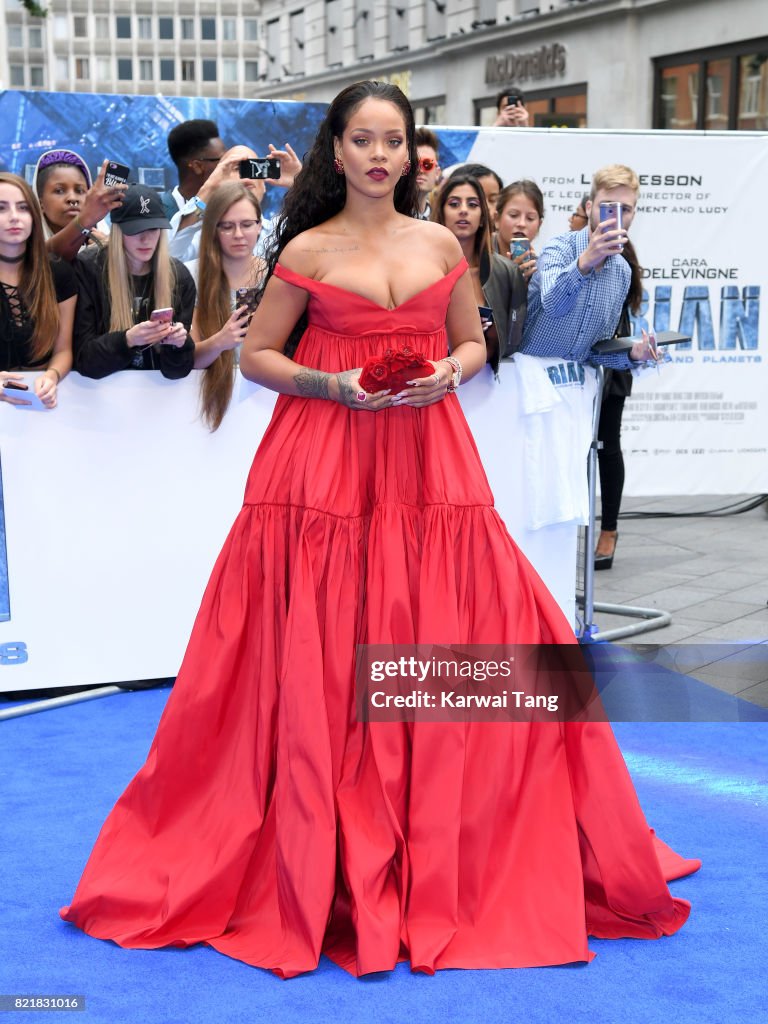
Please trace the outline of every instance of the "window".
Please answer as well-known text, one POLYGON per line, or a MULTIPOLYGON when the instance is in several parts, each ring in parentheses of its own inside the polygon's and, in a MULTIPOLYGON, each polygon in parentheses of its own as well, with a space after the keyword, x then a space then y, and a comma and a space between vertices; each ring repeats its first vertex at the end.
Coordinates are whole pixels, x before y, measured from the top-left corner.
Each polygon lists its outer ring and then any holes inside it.
POLYGON ((245 18, 243 21, 243 36, 246 41, 255 41, 259 39, 258 28, 258 20, 253 18, 245 18))
POLYGON ((28 30, 29 47, 33 49, 41 49, 43 44, 42 37, 42 28, 33 26, 30 26, 28 30))
POLYGON ((147 16, 141 16, 137 18, 138 24, 138 35, 139 39, 144 40, 152 39, 152 18, 147 16))
POLYGON ((97 81, 103 82, 111 80, 112 76, 112 63, 110 58, 106 57, 96 57, 96 73, 97 81))
POLYGON ((12 86, 23 87, 25 86, 24 65, 9 65, 10 83, 12 86))
POLYGON ((154 77, 153 60, 145 58, 139 60, 139 79, 142 81, 151 81, 154 77))
POLYGON ((128 39, 132 38, 131 25, 131 18, 128 16, 116 16, 116 37, 119 39, 128 39))
POLYGON ((108 39, 110 35, 110 21, 108 17, 98 15, 94 17, 95 31, 95 37, 98 39, 108 39))
POLYGON ((303 74, 305 70, 304 52, 305 48, 305 26, 304 9, 291 13, 290 18, 290 71, 294 74, 303 74))
POLYGON ((236 41, 237 37, 237 24, 235 18, 222 18, 222 39, 225 41, 236 41))
POLYGON ((329 67, 342 66, 343 60, 342 4, 342 0, 326 0, 326 62, 329 67))
POLYGON ((181 38, 184 40, 195 40, 195 32, 194 30, 195 26, 194 19, 190 18, 181 18, 181 38))
POLYGON ((174 23, 173 18, 167 17, 158 17, 158 37, 162 40, 170 40, 174 38, 174 23))
POLYGON ((244 64, 244 77, 246 82, 255 82, 259 80, 259 65, 257 61, 250 60, 246 60, 244 64))
POLYGON ((224 58, 222 61, 222 78, 225 83, 236 83, 238 80, 238 73, 237 60, 230 58, 224 58))
POLYGON ((90 80, 90 63, 89 58, 75 58, 75 78, 79 80, 90 80))
MULTIPOLYGON (((587 126, 587 83, 579 83, 574 85, 559 88, 525 92, 525 104, 530 116, 531 127, 560 127, 583 128, 587 126)), ((492 125, 497 115, 495 95, 475 102, 475 123, 482 126, 492 125)))
POLYGON ((175 61, 172 59, 160 59, 160 77, 161 81, 175 81, 175 61))
POLYGON ((757 53, 741 57, 739 64, 739 100, 737 128, 743 130, 768 130, 768 49, 762 53, 757 53))
POLYGON ((133 81, 133 61, 129 58, 119 58, 117 61, 118 75, 118 79, 122 81, 133 81))
POLYGON ((74 33, 75 38, 87 38, 88 33, 87 22, 87 17, 77 15, 73 17, 74 33))
POLYGON ((393 51, 400 51, 408 49, 409 39, 408 8, 405 0, 395 0, 388 5, 388 27, 389 49, 393 51))
POLYGON ((68 16, 56 14, 58 15, 54 15, 54 38, 59 40, 64 39, 68 39, 70 36, 68 16))
POLYGON ((373 57, 374 53, 373 14, 373 5, 372 0, 356 0, 354 21, 356 54, 359 59, 373 57))
POLYGON ((7 35, 8 46, 12 48, 23 48, 23 31, 21 25, 13 25, 8 26, 7 35))
POLYGON ((201 40, 216 40, 216 18, 204 17, 201 20, 201 40))
POLYGON ((281 65, 279 60, 280 54, 280 26, 279 19, 273 19, 267 22, 266 29, 266 46, 268 63, 267 74, 270 79, 279 78, 281 65))
POLYGON ((426 7, 426 37, 428 41, 445 38, 447 33, 446 24, 446 0, 427 0, 426 7))
POLYGON ((495 24, 497 20, 497 0, 478 0, 477 9, 477 20, 480 25, 488 25, 495 24))
POLYGON ((202 64, 202 80, 205 82, 217 82, 217 61, 214 59, 203 59, 202 64))
POLYGON ((195 60, 181 60, 181 80, 186 82, 195 81, 196 76, 195 73, 195 60))
POLYGON ((764 130, 768 125, 766 117, 768 83, 765 66, 768 61, 768 37, 720 47, 706 51, 690 52, 655 59, 654 128, 689 130, 764 130))
POLYGON ((68 80, 69 76, 69 57, 56 57, 56 78, 59 80, 68 80))
POLYGON ((440 125, 445 123, 445 98, 416 102, 413 103, 414 116, 416 124, 421 125, 440 125))
POLYGON ((30 77, 30 88, 43 88, 45 84, 44 77, 44 67, 32 65, 29 67, 30 77))

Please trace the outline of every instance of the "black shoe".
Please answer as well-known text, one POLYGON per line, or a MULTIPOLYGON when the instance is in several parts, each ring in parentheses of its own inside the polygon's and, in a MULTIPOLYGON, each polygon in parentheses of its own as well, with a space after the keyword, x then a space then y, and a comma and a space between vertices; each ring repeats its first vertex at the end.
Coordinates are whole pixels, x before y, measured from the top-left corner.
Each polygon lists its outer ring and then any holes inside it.
POLYGON ((595 554, 594 559, 594 571, 608 570, 612 568, 616 547, 619 535, 617 531, 614 541, 614 551, 609 555, 599 554, 595 554))

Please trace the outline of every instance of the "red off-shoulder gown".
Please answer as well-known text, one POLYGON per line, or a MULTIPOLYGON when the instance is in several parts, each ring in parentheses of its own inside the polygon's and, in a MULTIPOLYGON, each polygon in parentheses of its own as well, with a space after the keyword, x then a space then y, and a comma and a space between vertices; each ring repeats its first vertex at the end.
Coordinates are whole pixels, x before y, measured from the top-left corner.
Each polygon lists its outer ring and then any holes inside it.
MULTIPOLYGON (((653 938, 673 933, 687 920, 689 904, 670 895, 665 880, 696 869, 652 837, 608 723, 359 723, 355 715, 354 668, 357 643, 574 643, 573 632, 549 593, 509 536, 497 513, 473 440, 455 395, 427 408, 358 412, 324 400, 281 396, 253 463, 243 506, 212 572, 182 665, 145 764, 129 785, 104 824, 72 902, 60 915, 92 935, 138 949, 206 943, 223 953, 287 977, 314 969, 322 952, 356 975, 390 969, 405 956, 416 970, 550 965, 590 959, 588 936, 653 938)), ((334 372, 362 365, 367 357, 406 344, 436 360, 446 353, 445 317, 454 284, 466 268, 463 261, 442 279, 391 310, 346 290, 276 267, 277 277, 309 293, 309 324, 295 359, 303 365, 334 372)))

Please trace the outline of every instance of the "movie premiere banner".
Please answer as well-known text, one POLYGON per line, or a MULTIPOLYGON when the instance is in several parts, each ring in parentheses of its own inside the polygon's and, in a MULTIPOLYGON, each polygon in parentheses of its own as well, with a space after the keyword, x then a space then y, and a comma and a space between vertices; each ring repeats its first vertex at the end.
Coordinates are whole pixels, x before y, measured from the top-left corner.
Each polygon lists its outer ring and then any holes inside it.
POLYGON ((625 403, 622 432, 627 475, 624 494, 639 496, 768 492, 768 317, 761 317, 761 301, 768 288, 768 261, 765 256, 766 218, 765 186, 768 181, 768 135, 756 133, 599 132, 586 130, 479 129, 467 159, 493 167, 506 183, 523 178, 535 179, 544 192, 546 217, 535 247, 539 252, 548 239, 568 230, 568 217, 590 185, 594 170, 609 163, 629 164, 640 177, 641 193, 631 235, 644 271, 644 302, 634 326, 677 331, 693 337, 691 343, 670 347, 671 362, 635 381, 631 398, 625 403))
MULTIPOLYGON (((199 604, 216 558, 240 507, 252 459, 272 414, 277 395, 238 376, 232 402, 220 428, 212 434, 199 420, 199 370, 180 381, 166 381, 158 372, 123 372, 95 382, 72 372, 60 385, 58 408, 46 412, 0 404, 0 692, 80 686, 176 676, 199 604)), ((506 526, 573 622, 577 527, 571 523, 530 531, 525 527, 523 446, 511 452, 500 446, 494 424, 508 406, 510 377, 498 384, 488 369, 461 388, 462 401, 506 526)), ((522 434, 522 424, 512 425, 512 436, 522 434)))

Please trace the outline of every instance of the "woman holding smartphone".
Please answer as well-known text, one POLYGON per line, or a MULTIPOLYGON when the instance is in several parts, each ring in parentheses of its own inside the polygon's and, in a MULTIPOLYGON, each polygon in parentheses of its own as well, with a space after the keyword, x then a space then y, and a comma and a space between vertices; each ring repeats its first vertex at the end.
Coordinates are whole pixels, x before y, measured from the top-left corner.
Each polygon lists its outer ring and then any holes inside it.
POLYGON ((72 367, 72 330, 77 294, 76 280, 69 265, 48 255, 40 208, 27 182, 14 174, 0 172, 0 381, 0 400, 20 405, 31 404, 24 396, 26 386, 21 378, 11 371, 24 370, 40 371, 33 384, 35 395, 46 408, 56 406, 58 384, 72 367))
POLYGON ((186 267, 168 255, 166 236, 170 226, 157 193, 149 187, 132 184, 125 193, 123 204, 112 212, 109 243, 105 250, 78 255, 74 265, 78 280, 78 303, 74 334, 75 368, 86 377, 102 378, 116 371, 128 369, 157 369, 168 379, 180 379, 192 370, 194 358, 194 344, 189 334, 195 303, 195 285, 186 267))
POLYGON ((190 333, 195 344, 194 368, 205 370, 201 382, 202 416, 211 430, 218 429, 231 399, 238 349, 245 335, 256 304, 256 296, 265 272, 265 263, 253 253, 262 228, 262 210, 253 190, 238 182, 228 182, 219 186, 208 203, 202 221, 200 257, 186 265, 196 282, 198 298, 190 333))
POLYGON ((544 218, 544 202, 542 193, 536 182, 525 179, 510 184, 503 189, 497 198, 495 211, 496 231, 493 241, 494 250, 502 255, 512 259, 519 267, 527 284, 537 267, 536 254, 532 244, 539 232, 544 218))
POLYGON ((470 269, 472 284, 486 340, 487 360, 497 373, 500 359, 511 354, 519 345, 526 308, 526 288, 519 267, 492 251, 491 238, 491 218, 484 191, 478 180, 460 170, 449 177, 442 187, 433 209, 432 219, 448 228, 458 240, 470 269))

